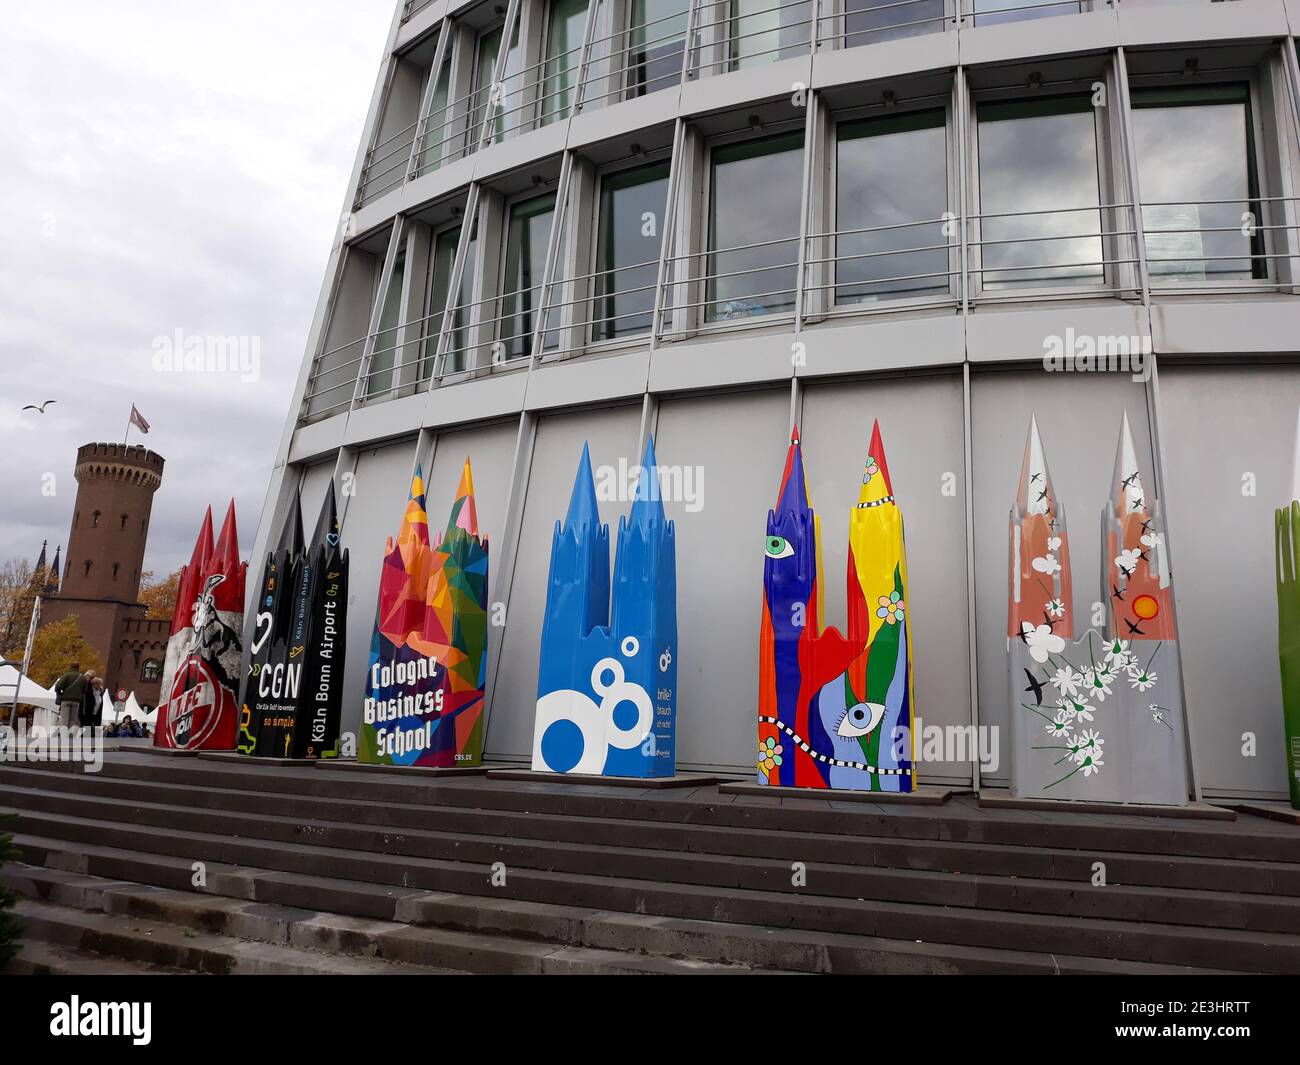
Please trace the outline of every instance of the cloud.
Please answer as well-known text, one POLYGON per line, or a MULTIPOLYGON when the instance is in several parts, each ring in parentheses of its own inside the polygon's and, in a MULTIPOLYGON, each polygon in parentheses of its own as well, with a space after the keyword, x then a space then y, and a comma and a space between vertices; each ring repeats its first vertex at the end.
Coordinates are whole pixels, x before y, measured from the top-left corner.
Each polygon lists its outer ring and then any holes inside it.
POLYGON ((56 5, 11 5, 0 41, 0 124, 10 150, 0 156, 0 226, 6 246, 0 265, 0 559, 34 556, 42 540, 64 545, 73 513, 75 449, 86 442, 121 440, 133 401, 152 424, 149 436, 131 435, 167 458, 163 485, 155 499, 146 567, 165 573, 188 558, 204 506, 236 498, 245 552, 251 545, 393 11, 393 0, 315 0, 276 4, 219 0, 200 5, 134 0, 108 4, 74 0, 56 5), (155 338, 172 336, 256 337, 262 370, 257 382, 241 382, 238 374, 159 374, 152 363, 155 338), (42 416, 18 408, 51 398, 59 400, 42 416))

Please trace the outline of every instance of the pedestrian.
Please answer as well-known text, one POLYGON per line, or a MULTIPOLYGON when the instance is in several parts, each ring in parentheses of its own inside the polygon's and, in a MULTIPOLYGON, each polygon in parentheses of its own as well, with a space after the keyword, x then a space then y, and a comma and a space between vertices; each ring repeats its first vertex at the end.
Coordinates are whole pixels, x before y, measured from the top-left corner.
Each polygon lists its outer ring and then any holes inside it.
POLYGON ((88 670, 84 675, 86 683, 84 688, 81 713, 79 721, 83 727, 99 727, 102 723, 104 696, 104 684, 103 679, 97 676, 93 670, 88 670))
POLYGON ((82 673, 79 664, 74 662, 64 674, 59 677, 54 686, 54 690, 59 707, 57 724, 63 727, 71 727, 80 721, 85 690, 87 686, 86 675, 82 673))

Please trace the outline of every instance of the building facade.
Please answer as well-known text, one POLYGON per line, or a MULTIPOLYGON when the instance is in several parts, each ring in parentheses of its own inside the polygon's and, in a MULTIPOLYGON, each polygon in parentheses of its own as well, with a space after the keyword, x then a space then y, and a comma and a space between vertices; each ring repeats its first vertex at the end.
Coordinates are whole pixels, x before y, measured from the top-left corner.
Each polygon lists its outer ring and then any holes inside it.
POLYGON ((76 616, 82 636, 98 651, 104 663, 106 683, 116 690, 134 691, 141 706, 156 706, 171 619, 148 619, 146 606, 138 601, 154 493, 160 487, 165 459, 144 447, 112 443, 90 443, 78 449, 75 473, 78 484, 60 589, 42 604, 42 623, 76 616))
MULTIPOLYGON (((1103 601, 1100 522, 1124 413, 1158 496, 1175 577, 1194 794, 1280 797, 1286 792, 1273 567, 1273 508, 1288 503, 1300 374, 1300 63, 1300 0, 497 0, 412 0, 396 10, 253 554, 256 571, 298 491, 309 522, 334 477, 352 570, 343 730, 357 730, 384 538, 396 534, 413 468, 424 468, 433 523, 450 501, 466 454, 473 459, 481 528, 490 536, 494 621, 487 693, 487 758, 521 762, 529 756, 552 524, 562 515, 584 440, 599 470, 633 466, 651 434, 661 463, 693 488, 665 501, 677 525, 679 626, 678 767, 753 771, 763 533, 795 422, 823 529, 826 574, 844 572, 847 528, 874 419, 879 420, 906 529, 918 717, 927 725, 1007 727, 1007 527, 1028 426, 1036 414, 1058 492, 1071 510, 1077 611, 1103 601)), ((959 753, 919 764, 921 783, 1006 787, 1009 756, 980 765, 959 753)), ((826 586, 826 623, 844 626, 844 583, 826 586)), ((601 516, 615 523, 628 504, 610 492, 601 516)))

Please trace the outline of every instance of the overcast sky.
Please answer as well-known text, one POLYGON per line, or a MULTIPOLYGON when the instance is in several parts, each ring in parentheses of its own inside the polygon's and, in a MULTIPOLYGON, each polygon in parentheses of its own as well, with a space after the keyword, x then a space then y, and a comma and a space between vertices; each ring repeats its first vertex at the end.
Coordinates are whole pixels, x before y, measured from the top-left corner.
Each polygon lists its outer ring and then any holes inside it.
POLYGON ((164 574, 188 558, 206 504, 219 511, 235 496, 243 554, 250 549, 395 4, 393 0, 112 0, 61 0, 47 4, 6 3, 0 16, 0 418, 0 560, 35 556, 42 540, 65 545, 76 489, 73 471, 77 446, 92 441, 121 441, 133 401, 152 425, 148 437, 131 434, 166 458, 163 486, 156 495, 145 567, 164 574), (184 337, 239 336, 260 348, 260 379, 247 383, 232 375, 157 372, 155 338, 174 337, 179 329, 184 337), (19 408, 55 398, 43 416, 19 408), (55 496, 41 494, 46 473, 54 474, 55 496))

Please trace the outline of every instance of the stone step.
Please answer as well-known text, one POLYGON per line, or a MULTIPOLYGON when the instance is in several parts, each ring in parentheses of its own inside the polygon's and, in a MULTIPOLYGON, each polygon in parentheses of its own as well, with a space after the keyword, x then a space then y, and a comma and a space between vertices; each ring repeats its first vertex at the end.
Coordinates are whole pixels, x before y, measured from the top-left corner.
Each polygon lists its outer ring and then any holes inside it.
MULTIPOLYGON (((240 840, 309 845, 334 851, 378 851, 386 857, 408 857, 489 867, 500 861, 510 870, 530 869, 724 888, 787 891, 793 875, 790 861, 708 854, 681 854, 660 850, 467 835, 419 830, 394 830, 263 815, 259 816, 104 798, 89 809, 83 799, 43 790, 10 788, 4 801, 18 801, 21 828, 35 834, 102 842, 167 853, 178 832, 240 840)), ((1263 932, 1300 933, 1300 899, 1218 890, 1159 888, 1114 884, 1092 887, 1089 866, 1073 881, 987 874, 977 876, 943 871, 880 868, 825 862, 807 862, 807 894, 894 902, 1162 923, 1263 932)))
POLYGON ((17 954, 6 967, 0 970, 1 975, 69 975, 92 976, 168 975, 193 975, 188 970, 139 962, 130 962, 55 943, 29 939, 21 943, 17 954))
POLYGON ((1091 881, 1094 861, 1105 862, 1108 884, 1195 889, 1225 883, 1236 892, 1300 897, 1300 864, 1220 858, 1182 858, 1121 852, 974 843, 931 839, 856 837, 653 821, 449 807, 431 809, 401 804, 387 805, 287 793, 228 791, 196 785, 169 784, 68 774, 53 782, 19 772, 7 776, 0 770, 0 801, 25 806, 34 785, 58 783, 66 812, 79 797, 95 808, 105 800, 135 801, 256 815, 272 814, 300 821, 323 821, 397 829, 433 829, 456 834, 579 843, 595 846, 619 845, 686 853, 704 853, 892 868, 1028 877, 1079 883, 1091 881))
POLYGON ((244 940, 140 918, 85 911, 29 899, 20 899, 13 910, 23 925, 24 938, 129 962, 172 967, 204 974, 350 975, 412 975, 432 972, 428 967, 379 959, 329 955, 271 943, 244 940))
MULTIPOLYGON (((1286 826, 1252 818, 1231 822, 1180 822, 1172 829, 1167 819, 1129 815, 1055 812, 1049 817, 1038 811, 1013 809, 981 810, 973 797, 958 797, 937 808, 719 794, 716 785, 671 790, 505 781, 483 777, 431 779, 343 770, 324 772, 309 766, 244 766, 234 762, 197 759, 170 759, 126 751, 108 755, 97 777, 137 782, 218 788, 224 791, 355 800, 375 806, 447 807, 754 829, 764 832, 820 833, 853 837, 913 839, 1140 854, 1300 863, 1300 835, 1286 826)), ((0 780, 12 773, 82 774, 80 769, 65 764, 0 767, 0 780)))
MULTIPOLYGON (((994 974, 999 973, 1193 975, 1210 970, 972 947, 894 941, 862 936, 752 927, 726 923, 587 910, 570 906, 451 894, 414 892, 388 901, 397 921, 495 936, 518 936, 569 946, 731 963, 756 969, 829 974, 994 974)), ((282 941, 325 951, 370 952, 363 925, 390 928, 391 922, 334 917, 266 902, 269 897, 290 897, 299 903, 325 901, 344 914, 373 912, 374 885, 248 869, 210 869, 207 892, 234 892, 233 896, 189 893, 41 867, 17 865, 6 868, 4 879, 17 893, 67 906, 162 919, 251 938, 280 912, 286 916, 271 927, 282 941)), ((169 870, 155 865, 154 875, 165 880, 169 870)), ((150 871, 137 859, 131 867, 138 873, 150 871)))
POLYGON ((494 974, 577 974, 590 975, 665 974, 754 974, 754 967, 681 957, 643 956, 624 950, 554 943, 475 930, 471 932, 377 920, 73 874, 18 864, 4 871, 4 882, 28 900, 57 908, 110 916, 128 927, 183 929, 191 940, 196 932, 320 955, 377 960, 420 967, 422 971, 494 974))
MULTIPOLYGON (((1300 972, 1300 936, 1180 926, 1150 921, 1129 921, 890 902, 738 887, 729 888, 516 868, 509 868, 505 885, 490 888, 487 866, 287 843, 272 843, 175 830, 167 832, 100 822, 52 820, 44 840, 21 834, 16 842, 30 863, 54 865, 111 878, 145 880, 180 889, 188 888, 196 858, 212 869, 230 865, 337 880, 364 881, 377 886, 366 898, 371 915, 392 920, 402 899, 421 892, 444 892, 583 907, 596 910, 984 948, 1252 972, 1300 972), (148 877, 138 874, 144 861, 155 871, 148 877)), ((267 900, 300 906, 321 905, 290 894, 267 900)))

